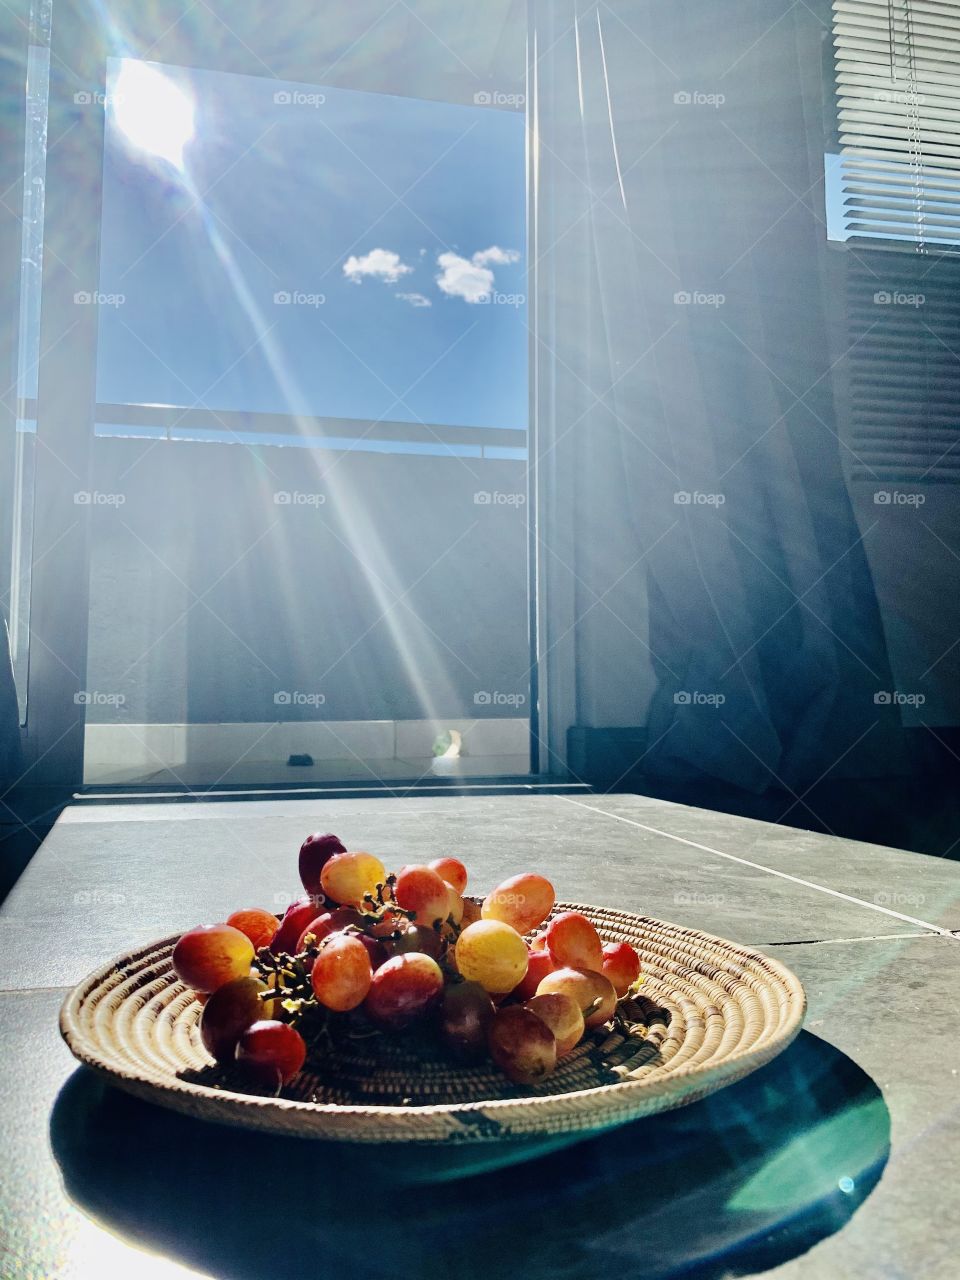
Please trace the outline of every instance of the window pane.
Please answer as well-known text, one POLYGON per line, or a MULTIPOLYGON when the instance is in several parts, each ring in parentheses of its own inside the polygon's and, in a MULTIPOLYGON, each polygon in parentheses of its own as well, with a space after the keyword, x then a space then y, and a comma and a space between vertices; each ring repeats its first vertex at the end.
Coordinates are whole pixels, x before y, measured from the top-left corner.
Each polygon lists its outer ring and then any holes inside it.
POLYGON ((527 411, 524 276, 524 119, 517 111, 278 82, 259 77, 112 59, 109 73, 102 251, 99 401, 116 403, 203 404, 215 409, 467 426, 524 427, 527 411))

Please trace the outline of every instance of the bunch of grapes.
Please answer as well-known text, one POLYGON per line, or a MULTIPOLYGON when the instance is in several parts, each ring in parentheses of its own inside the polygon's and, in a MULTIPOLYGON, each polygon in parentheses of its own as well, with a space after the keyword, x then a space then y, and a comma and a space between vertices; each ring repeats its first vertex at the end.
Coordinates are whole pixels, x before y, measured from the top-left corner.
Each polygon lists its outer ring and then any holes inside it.
POLYGON ((587 1032, 613 1020, 619 1002, 641 983, 638 953, 626 943, 603 943, 588 917, 575 910, 558 914, 537 934, 557 903, 553 886, 544 876, 525 872, 499 884, 480 903, 465 896, 468 870, 458 858, 446 857, 388 874, 380 859, 366 852, 350 852, 334 834, 310 835, 300 848, 299 869, 306 895, 291 904, 280 919, 260 907, 237 911, 226 922, 194 928, 182 936, 173 950, 173 970, 203 1003, 199 1032, 206 1048, 219 1063, 239 1063, 253 1085, 275 1092, 300 1072, 310 1050, 318 1055, 344 1025, 360 1019, 377 1031, 393 1033, 419 1028, 437 1036, 457 1060, 473 1064, 488 1057, 515 1083, 533 1086, 546 1078, 587 1032))

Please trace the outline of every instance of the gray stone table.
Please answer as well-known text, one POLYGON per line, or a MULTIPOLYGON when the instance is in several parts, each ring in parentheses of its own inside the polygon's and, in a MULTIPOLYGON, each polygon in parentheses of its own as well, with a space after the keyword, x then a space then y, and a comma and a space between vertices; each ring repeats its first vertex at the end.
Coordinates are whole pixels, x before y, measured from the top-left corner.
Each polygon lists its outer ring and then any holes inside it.
POLYGON ((0 1039, 5 1085, 0 1102, 5 1154, 0 1166, 0 1277, 79 1279, 133 1275, 148 1280, 194 1275, 269 1280, 337 1274, 417 1280, 438 1276, 645 1277, 687 1274, 923 1280, 957 1276, 960 1242, 960 871, 954 863, 631 796, 537 795, 75 806, 65 812, 0 911, 0 1039), (326 828, 394 863, 457 853, 469 863, 476 892, 520 868, 548 872, 564 898, 635 909, 763 948, 792 967, 806 987, 810 1007, 803 1034, 775 1063, 708 1100, 518 1166, 439 1185, 415 1185, 423 1170, 401 1153, 274 1140, 194 1123, 123 1097, 78 1068, 57 1035, 57 1012, 66 990, 92 968, 138 942, 222 916, 239 905, 277 906, 297 893, 296 850, 305 833, 326 828))

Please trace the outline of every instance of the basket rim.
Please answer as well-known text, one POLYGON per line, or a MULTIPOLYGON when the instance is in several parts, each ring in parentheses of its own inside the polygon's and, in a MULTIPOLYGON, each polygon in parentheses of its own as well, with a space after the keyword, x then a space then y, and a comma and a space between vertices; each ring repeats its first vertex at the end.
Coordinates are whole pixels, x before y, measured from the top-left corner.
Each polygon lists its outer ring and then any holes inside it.
MULTIPOLYGON (((88 995, 112 975, 128 967, 133 960, 170 948, 182 934, 174 933, 122 953, 91 972, 66 995, 59 1012, 59 1030, 71 1053, 81 1062, 111 1078, 119 1087, 148 1086, 151 1091, 182 1096, 212 1107, 219 1104, 235 1117, 269 1113, 361 1120, 379 1120, 456 1117, 481 1112, 492 1120, 519 1113, 545 1121, 562 1116, 578 1103, 585 1107, 598 1103, 595 1116, 598 1128, 614 1122, 618 1111, 640 1114, 630 1104, 641 1097, 651 1099, 675 1092, 676 1082, 703 1077, 706 1094, 764 1065, 789 1045, 801 1029, 807 1001, 802 984, 789 968, 764 953, 705 932, 639 913, 581 903, 557 902, 556 909, 579 909, 600 919, 621 916, 638 925, 648 924, 729 952, 731 960, 759 962, 781 985, 786 995, 779 1022, 756 1043, 734 1050, 718 1062, 683 1063, 659 1080, 628 1080, 553 1094, 442 1103, 366 1105, 261 1097, 183 1080, 142 1061, 133 1072, 82 1027, 79 1014, 88 995)), ((677 1104, 703 1095, 687 1090, 677 1104)), ((377 1140, 390 1140, 384 1133, 377 1140)))

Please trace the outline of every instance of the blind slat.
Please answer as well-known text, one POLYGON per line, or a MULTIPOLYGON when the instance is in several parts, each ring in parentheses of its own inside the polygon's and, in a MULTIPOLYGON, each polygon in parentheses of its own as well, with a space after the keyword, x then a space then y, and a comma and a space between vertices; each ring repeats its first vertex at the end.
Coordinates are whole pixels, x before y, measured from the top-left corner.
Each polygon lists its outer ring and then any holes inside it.
POLYGON ((854 236, 881 237, 924 249, 927 241, 954 247, 960 237, 960 0, 833 0, 838 155, 827 157, 828 235, 842 241, 854 236))

